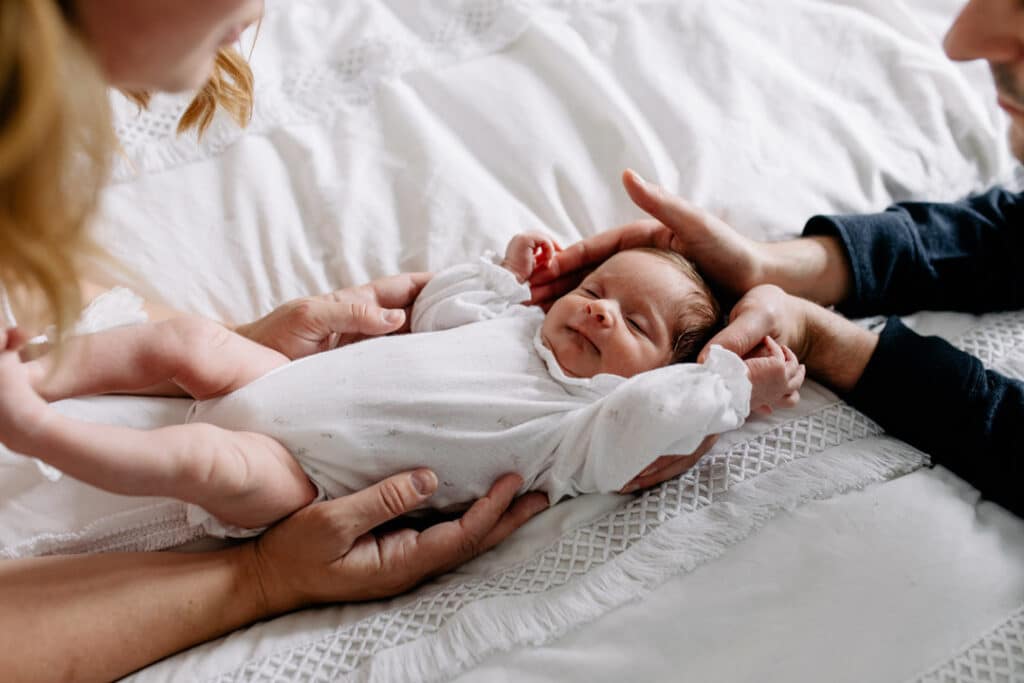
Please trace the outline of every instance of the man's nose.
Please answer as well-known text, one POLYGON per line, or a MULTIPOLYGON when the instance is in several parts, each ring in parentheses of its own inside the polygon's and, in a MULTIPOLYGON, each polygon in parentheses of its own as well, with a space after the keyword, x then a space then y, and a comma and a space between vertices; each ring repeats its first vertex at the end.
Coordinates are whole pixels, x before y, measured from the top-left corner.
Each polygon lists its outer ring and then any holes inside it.
POLYGON ((588 302, 585 308, 587 315, 601 326, 609 328, 615 324, 612 308, 608 303, 602 300, 588 302))
POLYGON ((996 3, 986 0, 971 0, 963 9, 947 33, 943 43, 946 54, 950 59, 961 61, 984 59, 995 64, 1019 61, 1024 55, 1024 20, 1017 13, 1016 3, 996 3))

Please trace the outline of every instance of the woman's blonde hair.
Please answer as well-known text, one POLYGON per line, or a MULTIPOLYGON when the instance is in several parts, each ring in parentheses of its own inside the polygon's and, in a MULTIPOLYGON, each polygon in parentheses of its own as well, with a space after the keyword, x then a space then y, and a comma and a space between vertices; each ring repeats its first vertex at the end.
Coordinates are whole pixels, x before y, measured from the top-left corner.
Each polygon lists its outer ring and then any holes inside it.
MULTIPOLYGON (((212 75, 204 86, 196 95, 179 120, 177 130, 179 134, 195 128, 200 137, 205 133, 219 107, 234 119, 239 126, 244 127, 249 123, 252 115, 254 82, 252 73, 247 61, 237 51, 230 49, 222 49, 217 54, 212 75)), ((124 91, 126 95, 144 109, 148 104, 151 96, 148 92, 134 91, 124 91)))
MULTIPOLYGON (((33 312, 28 325, 55 322, 58 332, 70 328, 81 306, 79 284, 82 257, 101 253, 86 231, 109 173, 112 154, 117 149, 106 83, 98 65, 57 0, 0 0, 0 281, 22 310, 33 312)), ((178 132, 194 129, 201 135, 210 124, 218 105, 244 126, 252 114, 253 77, 246 61, 234 50, 224 49, 217 55, 215 71, 179 121, 178 132)), ((149 95, 134 92, 130 96, 144 106, 149 95)))

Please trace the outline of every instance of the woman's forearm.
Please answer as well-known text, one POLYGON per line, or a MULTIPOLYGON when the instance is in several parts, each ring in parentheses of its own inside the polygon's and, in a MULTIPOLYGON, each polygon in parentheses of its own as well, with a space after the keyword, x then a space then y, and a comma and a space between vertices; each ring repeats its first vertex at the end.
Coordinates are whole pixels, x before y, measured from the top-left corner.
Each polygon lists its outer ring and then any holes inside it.
POLYGON ((269 615, 252 562, 252 543, 220 551, 204 553, 121 553, 33 558, 0 562, 0 667, 8 681, 96 681, 116 679, 157 660, 269 615))

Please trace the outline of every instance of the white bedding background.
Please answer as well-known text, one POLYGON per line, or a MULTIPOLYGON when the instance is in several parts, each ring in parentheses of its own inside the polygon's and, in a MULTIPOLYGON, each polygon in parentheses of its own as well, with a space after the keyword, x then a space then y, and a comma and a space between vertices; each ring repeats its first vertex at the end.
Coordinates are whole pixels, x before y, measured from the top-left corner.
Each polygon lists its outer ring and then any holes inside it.
MULTIPOLYGON (((251 61, 257 78, 256 116, 246 132, 220 120, 202 142, 171 134, 184 99, 159 96, 146 114, 117 100, 123 155, 105 199, 98 235, 116 258, 135 269, 137 290, 182 309, 240 323, 290 298, 405 270, 436 269, 500 247, 519 230, 544 228, 565 244, 639 216, 617 182, 627 165, 721 215, 749 235, 773 238, 795 235, 814 212, 871 211, 904 198, 953 199, 1012 176, 1002 121, 984 64, 951 65, 938 47, 959 0, 376 0, 270 0, 251 61)), ((134 680, 444 680, 464 671, 463 680, 619 680, 623 678, 723 680, 904 680, 945 664, 1013 615, 1024 599, 1024 527, 941 472, 924 470, 853 493, 838 495, 916 469, 922 459, 818 387, 809 387, 801 407, 756 420, 725 438, 695 472, 638 497, 589 496, 546 511, 499 549, 411 595, 380 603, 310 610, 260 624, 166 660, 136 675, 134 680)), ((113 496, 66 479, 53 483, 13 454, 0 460, 0 551, 4 556, 175 545, 195 538, 176 502, 113 496)), ((929 315, 916 321, 1022 376, 1013 365, 1024 328, 1019 318, 929 315)), ((169 400, 104 397, 64 402, 60 408, 85 417, 145 427, 180 420, 188 403, 169 400)))

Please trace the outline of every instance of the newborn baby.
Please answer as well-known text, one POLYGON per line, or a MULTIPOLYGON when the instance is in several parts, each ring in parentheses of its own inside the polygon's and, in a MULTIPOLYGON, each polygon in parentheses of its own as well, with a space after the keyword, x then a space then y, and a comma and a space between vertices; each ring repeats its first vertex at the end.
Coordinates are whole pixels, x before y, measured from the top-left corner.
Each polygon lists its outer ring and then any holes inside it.
MULTIPOLYGON (((65 360, 51 375, 51 358, 20 364, 19 437, 8 447, 37 457, 82 480, 119 493, 172 496, 192 503, 190 518, 215 534, 246 535, 245 529, 263 527, 321 496, 340 496, 361 489, 393 473, 425 465, 436 473, 440 484, 430 503, 439 508, 460 507, 482 496, 497 477, 512 470, 523 476, 523 489, 545 490, 552 502, 581 493, 618 490, 661 453, 692 453, 706 436, 740 426, 750 410, 751 384, 743 359, 716 347, 705 364, 673 364, 697 351, 718 320, 717 304, 690 264, 668 251, 630 250, 612 257, 545 312, 522 304, 531 296, 525 279, 546 264, 555 246, 540 235, 521 235, 511 240, 503 266, 487 258, 441 271, 422 291, 412 311, 412 334, 371 339, 293 362, 206 320, 187 318, 118 329, 68 341, 65 360), (44 401, 85 393, 136 390, 168 378, 197 398, 185 424, 149 431, 84 423, 56 414, 44 401)), ((754 405, 773 404, 792 391, 797 365, 791 354, 777 347, 776 365, 758 381, 754 405)), ((0 359, 0 383, 10 401, 18 357, 7 351, 0 359)))

